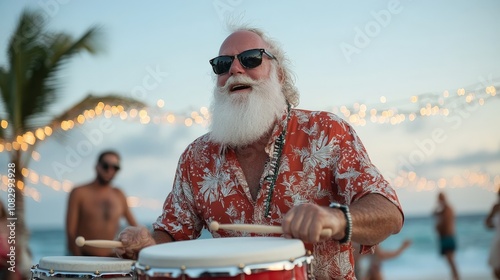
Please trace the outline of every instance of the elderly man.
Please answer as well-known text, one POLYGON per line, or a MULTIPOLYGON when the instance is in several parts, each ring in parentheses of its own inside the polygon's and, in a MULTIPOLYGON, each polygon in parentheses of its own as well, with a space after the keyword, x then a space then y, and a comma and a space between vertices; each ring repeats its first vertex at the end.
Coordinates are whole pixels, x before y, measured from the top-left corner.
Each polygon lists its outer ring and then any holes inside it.
MULTIPOLYGON (((396 194, 372 163, 355 131, 344 121, 332 113, 293 109, 298 103, 298 96, 283 50, 259 29, 241 28, 234 32, 221 44, 219 56, 209 61, 217 77, 211 109, 212 119, 210 131, 190 144, 180 158, 172 191, 166 199, 162 213, 154 224, 152 237, 144 229, 128 228, 118 236, 125 246, 116 253, 133 259, 141 248, 154 244, 199 238, 201 230, 212 222, 280 225, 286 238, 301 239, 314 254, 314 271, 317 279, 355 279, 351 240, 363 245, 360 250, 367 254, 373 246, 401 229, 403 222, 403 214, 396 194), (320 235, 323 229, 330 229, 333 234, 329 237, 320 235)), ((242 236, 237 232, 220 230, 211 232, 214 237, 242 236)))

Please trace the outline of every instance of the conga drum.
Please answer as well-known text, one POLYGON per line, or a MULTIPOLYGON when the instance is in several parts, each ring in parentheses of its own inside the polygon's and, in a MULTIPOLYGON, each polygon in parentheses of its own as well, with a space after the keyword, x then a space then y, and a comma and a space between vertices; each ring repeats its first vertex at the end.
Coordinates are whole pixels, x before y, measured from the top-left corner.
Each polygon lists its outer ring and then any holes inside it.
POLYGON ((79 278, 88 279, 105 279, 109 280, 113 279, 122 280, 126 280, 133 279, 132 265, 135 261, 109 257, 66 256, 48 256, 40 259, 39 263, 31 268, 32 275, 32 279, 53 279, 62 280, 79 278))
POLYGON ((311 266, 312 256, 307 254, 302 241, 295 239, 288 239, 277 237, 233 237, 229 238, 201 239, 160 244, 145 248, 141 250, 137 261, 133 266, 133 272, 135 277, 140 280, 194 279, 220 279, 224 280, 237 279, 264 280, 271 279, 295 279, 299 280, 308 279, 308 273, 312 273, 311 266))

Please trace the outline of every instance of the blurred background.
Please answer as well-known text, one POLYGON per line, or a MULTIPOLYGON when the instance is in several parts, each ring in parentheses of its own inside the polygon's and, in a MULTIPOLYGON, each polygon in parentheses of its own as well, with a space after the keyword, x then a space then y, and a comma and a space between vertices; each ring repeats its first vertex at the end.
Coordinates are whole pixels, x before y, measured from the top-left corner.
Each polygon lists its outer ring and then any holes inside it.
POLYGON ((465 275, 474 276, 490 275, 486 260, 492 235, 484 226, 484 218, 497 199, 496 193, 500 184, 500 133, 497 123, 500 119, 498 90, 500 83, 500 35, 497 17, 500 7, 499 1, 356 1, 246 1, 242 0, 184 1, 81 1, 42 0, 38 1, 0 1, 0 67, 10 68, 9 46, 15 37, 22 41, 31 35, 28 29, 14 36, 24 10, 37 11, 47 31, 66 34, 75 41, 95 26, 94 50, 78 52, 59 66, 53 97, 49 98, 41 111, 28 120, 29 127, 19 138, 12 133, 13 124, 8 119, 11 104, 3 100, 0 112, 2 135, 0 150, 1 199, 7 202, 8 166, 17 150, 21 152, 25 165, 22 170, 26 225, 30 233, 30 246, 36 263, 41 256, 65 254, 64 220, 68 194, 72 187, 91 181, 95 175, 96 156, 104 149, 114 148, 122 155, 122 168, 114 181, 126 194, 133 213, 142 224, 150 226, 160 213, 163 200, 170 191, 178 158, 188 144, 207 131, 214 77, 208 60, 218 55, 218 48, 228 33, 228 23, 242 23, 261 28, 282 45, 290 60, 301 96, 300 109, 332 111, 351 123, 363 141, 372 160, 397 191, 406 215, 406 223, 402 232, 383 243, 381 247, 396 248, 406 237, 413 240, 412 246, 400 257, 384 264, 384 274, 390 279, 448 276, 448 267, 438 254, 432 213, 436 204, 438 191, 444 191, 458 215, 457 231, 459 244, 457 263, 465 275), (84 102, 90 94, 92 102, 84 102))

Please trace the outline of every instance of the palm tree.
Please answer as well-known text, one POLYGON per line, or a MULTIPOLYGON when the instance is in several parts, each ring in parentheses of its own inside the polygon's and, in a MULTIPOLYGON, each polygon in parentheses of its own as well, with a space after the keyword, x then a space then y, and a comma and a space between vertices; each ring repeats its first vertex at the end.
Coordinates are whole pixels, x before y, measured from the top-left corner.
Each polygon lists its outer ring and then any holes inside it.
POLYGON ((0 129, 0 140, 3 147, 10 145, 10 162, 14 165, 15 189, 16 243, 16 267, 21 267, 21 253, 26 251, 27 243, 24 207, 24 178, 21 172, 23 168, 27 167, 34 147, 40 141, 25 143, 22 136, 48 125, 57 128, 61 121, 74 118, 86 109, 94 108, 100 100, 112 105, 120 104, 126 107, 143 107, 142 103, 134 100, 115 96, 108 96, 102 97, 88 96, 68 110, 52 120, 48 113, 48 106, 54 103, 58 97, 57 92, 61 84, 61 80, 58 75, 69 60, 77 54, 84 52, 94 54, 100 52, 99 43, 100 30, 95 27, 91 27, 79 38, 75 40, 67 34, 50 32, 46 30, 46 25, 40 12, 24 10, 9 43, 8 51, 8 68, 0 67, 0 78, 1 104, 0 116, 2 120, 2 129, 0 129))

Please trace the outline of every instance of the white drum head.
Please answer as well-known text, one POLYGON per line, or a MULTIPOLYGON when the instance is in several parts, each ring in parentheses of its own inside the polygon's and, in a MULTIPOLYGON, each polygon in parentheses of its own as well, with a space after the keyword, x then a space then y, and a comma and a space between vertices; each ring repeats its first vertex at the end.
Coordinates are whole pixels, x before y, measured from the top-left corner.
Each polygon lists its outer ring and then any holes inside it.
POLYGON ((123 272, 130 272, 134 261, 108 257, 73 256, 48 256, 40 259, 40 262, 38 266, 39 269, 48 270, 52 270, 56 272, 92 272, 99 271, 100 273, 123 272))
POLYGON ((139 254, 138 264, 142 266, 147 266, 153 268, 186 268, 235 267, 245 266, 253 264, 266 263, 270 263, 280 261, 287 261, 304 256, 306 252, 302 241, 295 239, 287 239, 279 237, 230 237, 228 238, 202 239, 184 241, 180 241, 152 246, 142 249, 139 254))

